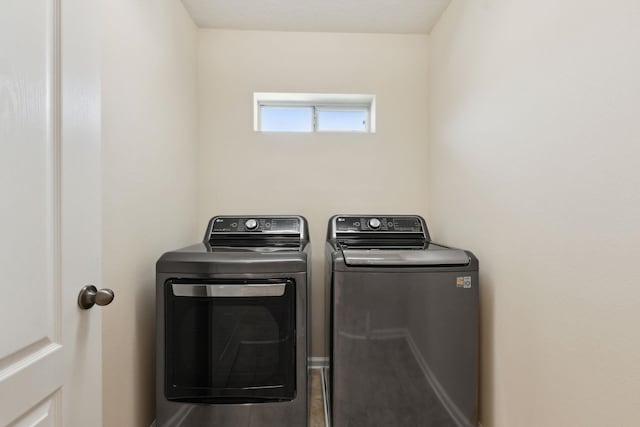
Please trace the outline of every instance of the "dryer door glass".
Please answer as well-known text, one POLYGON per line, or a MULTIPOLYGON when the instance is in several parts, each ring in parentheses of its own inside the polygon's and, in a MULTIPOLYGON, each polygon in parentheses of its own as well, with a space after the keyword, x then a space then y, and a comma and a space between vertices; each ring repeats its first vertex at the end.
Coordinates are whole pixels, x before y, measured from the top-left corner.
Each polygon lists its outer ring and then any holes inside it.
POLYGON ((198 403, 243 403, 293 400, 295 396, 295 370, 296 366, 295 345, 295 283, 291 280, 175 280, 165 283, 165 322, 166 358, 165 393, 168 400, 198 403))

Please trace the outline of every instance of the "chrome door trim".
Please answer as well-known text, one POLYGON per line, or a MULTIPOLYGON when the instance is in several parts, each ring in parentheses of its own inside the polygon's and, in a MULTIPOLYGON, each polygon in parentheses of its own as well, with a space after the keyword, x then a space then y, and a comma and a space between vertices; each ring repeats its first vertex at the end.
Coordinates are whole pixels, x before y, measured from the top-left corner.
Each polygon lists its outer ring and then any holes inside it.
POLYGON ((264 283, 236 284, 232 283, 224 284, 183 283, 175 283, 171 284, 174 296, 181 297, 274 297, 283 296, 285 292, 286 282, 279 283, 264 283))

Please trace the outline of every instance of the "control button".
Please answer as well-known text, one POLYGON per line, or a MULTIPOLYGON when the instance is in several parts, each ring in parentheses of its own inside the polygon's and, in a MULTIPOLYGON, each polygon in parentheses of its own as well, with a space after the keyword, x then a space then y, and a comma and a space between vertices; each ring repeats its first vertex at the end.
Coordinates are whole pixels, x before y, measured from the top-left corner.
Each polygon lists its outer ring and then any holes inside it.
POLYGON ((250 219, 246 221, 245 224, 246 229, 251 230, 256 229, 258 225, 258 222, 254 219, 250 219))
POLYGON ((371 229, 376 229, 380 228, 381 224, 380 220, 376 218, 371 218, 370 220, 369 218, 368 224, 371 229))
POLYGON ((360 222, 357 221, 352 224, 357 227, 361 226, 360 225, 360 222))
POLYGON ((389 221, 387 224, 388 227, 391 228, 392 228, 394 224, 392 223, 394 222, 389 221))
POLYGON ((267 222, 266 224, 265 222, 265 227, 268 228, 272 227, 271 226, 271 223, 267 222))
POLYGON ((233 228, 236 228, 237 226, 237 222, 236 224, 235 222, 231 224, 232 229, 233 228))

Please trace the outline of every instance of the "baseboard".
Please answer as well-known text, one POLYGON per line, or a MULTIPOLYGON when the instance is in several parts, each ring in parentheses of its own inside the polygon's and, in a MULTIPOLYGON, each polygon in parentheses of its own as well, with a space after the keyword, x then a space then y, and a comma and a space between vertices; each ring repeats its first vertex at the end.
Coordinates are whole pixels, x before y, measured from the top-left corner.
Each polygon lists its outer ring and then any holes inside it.
POLYGON ((329 365, 329 361, 328 357, 311 357, 309 358, 308 359, 308 364, 310 368, 314 369, 327 368, 329 365))

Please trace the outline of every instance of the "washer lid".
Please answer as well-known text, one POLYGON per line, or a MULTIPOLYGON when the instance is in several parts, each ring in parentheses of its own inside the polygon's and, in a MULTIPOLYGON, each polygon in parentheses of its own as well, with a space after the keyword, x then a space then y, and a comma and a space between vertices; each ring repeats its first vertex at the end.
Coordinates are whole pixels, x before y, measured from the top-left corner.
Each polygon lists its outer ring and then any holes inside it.
POLYGON ((437 245, 431 244, 427 249, 357 249, 343 249, 342 251, 344 258, 346 264, 350 266, 464 266, 470 264, 470 258, 464 250, 452 249, 437 245))

